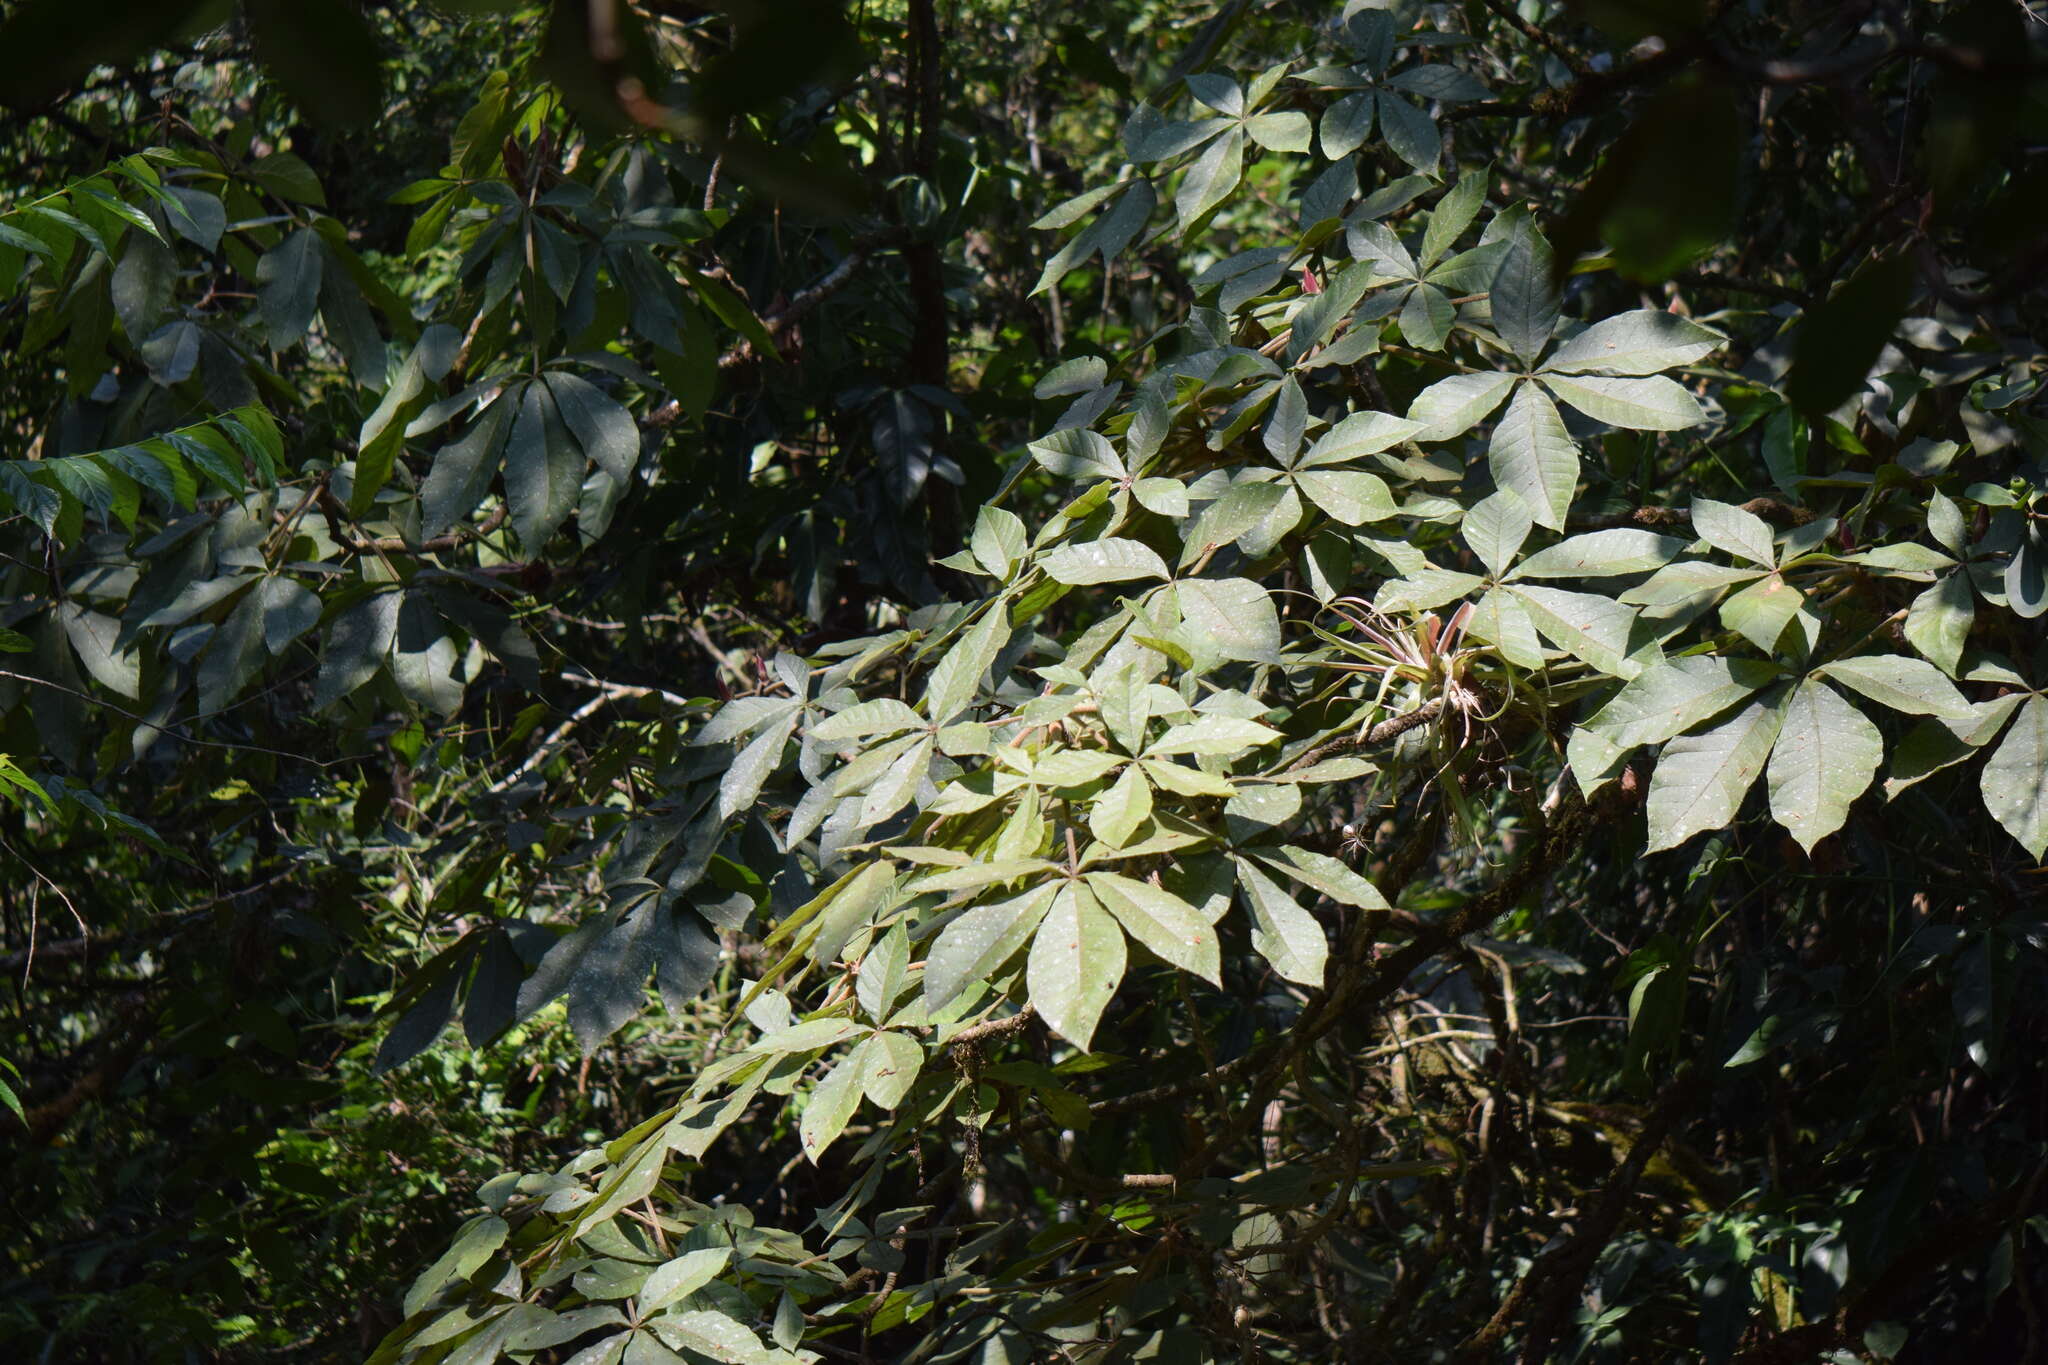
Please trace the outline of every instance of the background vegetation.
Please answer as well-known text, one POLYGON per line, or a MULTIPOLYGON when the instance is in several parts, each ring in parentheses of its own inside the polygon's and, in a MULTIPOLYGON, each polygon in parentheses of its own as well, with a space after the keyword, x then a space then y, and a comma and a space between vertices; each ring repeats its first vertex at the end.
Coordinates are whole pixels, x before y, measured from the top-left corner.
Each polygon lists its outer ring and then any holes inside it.
POLYGON ((2048 428, 2043 419, 2048 24, 2018 0, 1793 5, 1707 0, 1017 5, 1001 1, 16 3, 0 9, 0 962, 9 1239, 0 1338, 27 1359, 518 1361, 2038 1360, 2048 1251, 2041 865, 2048 843, 2048 428))

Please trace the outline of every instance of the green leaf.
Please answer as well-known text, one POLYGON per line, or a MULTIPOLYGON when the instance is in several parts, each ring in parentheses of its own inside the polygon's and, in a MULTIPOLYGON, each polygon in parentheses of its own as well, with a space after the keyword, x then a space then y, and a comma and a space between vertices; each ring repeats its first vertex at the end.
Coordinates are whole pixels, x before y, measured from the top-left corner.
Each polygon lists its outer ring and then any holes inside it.
POLYGON ((1177 519, 1185 517, 1191 508, 1186 485, 1177 479, 1162 477, 1139 478, 1132 484, 1132 493, 1139 504, 1152 513, 1177 519))
POLYGON ((1653 607, 1674 607, 1704 596, 1714 595, 1736 584, 1754 581, 1762 575, 1758 569, 1717 564, 1702 560, 1681 560, 1668 565, 1644 582, 1619 595, 1618 600, 1626 604, 1653 607))
POLYGON ((1902 712, 1968 721, 1975 716, 1971 705, 1940 670, 1925 661, 1901 655, 1869 655, 1835 660, 1817 670, 1816 674, 1843 684, 1874 702, 1902 712))
POLYGON ((1649 665, 1585 722, 1585 727, 1603 735, 1622 751, 1663 742, 1742 701, 1777 678, 1777 669, 1755 660, 1731 660, 1706 654, 1668 659, 1649 665))
POLYGON ((1785 692, 1782 688, 1754 701, 1732 718, 1709 731, 1677 737, 1664 746, 1652 775, 1647 799, 1648 853, 1673 848, 1699 833, 1723 828, 1733 820, 1742 800, 1764 768, 1781 726, 1785 692))
POLYGON ((1533 555, 1516 569, 1516 578, 1584 578, 1629 575, 1661 568, 1686 548, 1686 541, 1626 527, 1579 534, 1533 555))
POLYGON ((391 676, 401 691, 412 704, 448 716, 460 708, 464 694, 463 683, 454 675, 460 659, 446 623, 432 605, 432 597, 416 589, 407 593, 400 609, 399 624, 390 659, 391 676))
POLYGON ((1579 454, 1552 402, 1533 384, 1524 384, 1518 388, 1506 414, 1495 427, 1488 449, 1489 464, 1496 486, 1519 497, 1537 523, 1552 529, 1562 528, 1575 493, 1579 470, 1579 454))
POLYGON ((1293 467, 1304 469, 1351 461, 1384 451, 1410 438, 1429 439, 1419 435, 1426 429, 1421 421, 1398 418, 1383 412, 1363 411, 1348 415, 1322 435, 1293 467))
POLYGON ((1745 559, 1766 569, 1774 568, 1776 561, 1772 530, 1761 518, 1737 506, 1694 496, 1691 503, 1690 514, 1694 532, 1709 544, 1735 557, 1745 559))
POLYGON ((1440 350, 1456 319, 1456 310, 1441 289, 1432 284, 1423 283, 1411 289, 1399 316, 1399 324, 1402 335, 1410 344, 1424 350, 1440 350))
POLYGON ((1491 286, 1490 303, 1494 330, 1513 353, 1526 364, 1534 364, 1549 341, 1558 323, 1558 296, 1553 280, 1553 259, 1550 244, 1532 225, 1514 233, 1491 286))
POLYGON ((927 1010, 935 1012, 944 1008, 969 985, 985 982, 1027 943, 1051 904, 1056 888, 1050 884, 1035 887, 1012 899, 970 909, 948 923, 928 951, 922 981, 927 1010))
POLYGON ((855 1049, 840 1060, 812 1090, 799 1121, 800 1142, 806 1158, 815 1165, 822 1155, 841 1134, 857 1109, 863 1094, 865 1060, 860 1049, 855 1049))
POLYGON ((374 505, 375 496, 387 480, 402 442, 406 416, 416 409, 429 384, 436 382, 449 371, 460 348, 460 335, 451 327, 439 323, 425 327, 400 371, 358 433, 355 482, 350 497, 351 514, 364 517, 374 505))
POLYGON ((877 735, 895 734, 905 730, 925 728, 927 721, 904 703, 891 698, 881 698, 855 704, 810 727, 809 734, 816 741, 831 743, 877 735))
POLYGON ((1186 530, 1182 565, 1190 564, 1212 549, 1237 542, 1253 531, 1281 503, 1286 487, 1274 482, 1245 481, 1227 487, 1186 530))
POLYGON ((1422 241, 1420 264, 1426 270, 1442 257, 1470 225, 1484 202, 1488 175, 1486 171, 1471 171, 1462 176, 1457 184, 1439 200, 1429 217, 1422 241))
POLYGON ((1406 99, 1383 90, 1377 94, 1378 114, 1382 134, 1388 147, 1417 171, 1433 175, 1441 155, 1442 143, 1434 120, 1406 99))
POLYGON ((1510 590, 1524 603, 1536 628, 1551 643, 1603 673, 1628 679, 1640 672, 1640 665, 1630 658, 1630 637, 1635 621, 1635 610, 1603 596, 1518 584, 1510 590))
POLYGON ((1404 571, 1402 577, 1385 580, 1375 594, 1374 604, 1377 610, 1388 614, 1429 611, 1463 597, 1483 587, 1485 579, 1478 575, 1442 569, 1426 563, 1420 567, 1404 571))
MULTIPOLYGON (((213 634, 200 661, 198 673, 198 707, 203 716, 223 712, 258 670, 264 657, 264 606, 262 586, 246 592, 213 634)), ((315 599, 314 615, 317 620, 318 605, 315 599)))
POLYGON ((1313 128, 1307 114, 1290 110, 1253 116, 1245 122, 1245 130, 1252 140, 1267 150, 1282 152, 1306 152, 1311 148, 1313 128))
POLYGON ((1375 102, 1373 92, 1366 91, 1347 94, 1333 103, 1323 115, 1320 128, 1320 143, 1323 156, 1327 160, 1338 161, 1348 156, 1359 147, 1370 134, 1375 120, 1375 102))
POLYGON ((1256 855, 1264 864, 1343 905, 1363 910, 1384 910, 1390 908, 1385 898, 1371 882, 1337 859, 1292 845, 1283 845, 1269 852, 1261 851, 1256 855))
POLYGON ((1188 75, 1185 80, 1189 94, 1200 103, 1221 114, 1235 118, 1242 116, 1245 111, 1244 93, 1235 81, 1224 75, 1209 72, 1188 75))
POLYGON ((518 399, 499 395, 475 417, 460 439, 441 448, 435 455, 431 469, 421 486, 421 536, 423 540, 439 536, 470 515, 482 501, 502 462, 505 443, 520 405, 518 399))
POLYGON ((2026 525, 2023 539, 2013 550, 2003 575, 2003 585, 2009 610, 2022 619, 2033 620, 2048 612, 2048 543, 2044 543, 2038 522, 2030 520, 2026 525))
POLYGON ((1780 709, 1781 727, 1769 759, 1767 775, 1772 815, 1809 853, 1815 844, 1840 828, 1854 799, 1867 789, 1883 759, 1883 741, 1875 726, 1823 682, 1810 678, 1801 682, 1780 709))
POLYGON ((932 670, 925 689, 926 713, 934 724, 944 724, 957 718, 971 703, 1010 633, 1007 606, 1000 598, 984 608, 980 619, 960 638, 932 670))
POLYGON ((1412 255, 1393 229, 1384 224, 1366 219, 1360 219, 1350 224, 1349 241, 1354 254, 1364 266, 1372 270, 1374 279, 1385 281, 1413 281, 1419 278, 1420 268, 1412 255))
POLYGON ((1101 1016, 1122 979, 1128 961, 1122 931, 1085 887, 1069 882, 1059 888, 1034 937, 1026 968, 1026 982, 1032 1004, 1052 1032, 1086 1052, 1101 1016))
POLYGON ((1022 520, 1009 510, 986 504, 979 510, 969 546, 977 562, 993 577, 1006 581, 1027 551, 1028 535, 1022 520))
POLYGON ((95 681, 126 698, 139 700, 141 687, 140 659, 134 652, 117 649, 121 624, 113 618, 88 610, 74 601, 65 601, 59 605, 55 613, 80 662, 95 681))
POLYGON ((733 1252, 731 1247, 710 1247, 690 1251, 655 1268, 645 1281, 636 1299, 639 1316, 645 1317, 695 1292, 711 1282, 730 1262, 733 1252))
POLYGON ((1211 796, 1228 798, 1237 795, 1238 788, 1229 781, 1187 766, 1149 757, 1142 760, 1140 766, 1155 785, 1175 794, 1190 797, 1211 796))
POLYGON ((1589 327, 1561 345, 1542 369, 1549 374, 1578 374, 1597 372, 1628 376, 1649 375, 1700 360, 1724 343, 1721 335, 1692 321, 1661 309, 1645 309, 1612 316, 1589 327))
POLYGON ((1967 638, 1974 622, 1975 596, 1966 573, 1959 570, 1942 575, 1910 604, 1903 628, 1906 640, 1946 674, 1954 675, 1958 669, 1967 638))
POLYGON ((1961 556, 1967 537, 1967 525, 1960 507, 1937 489, 1930 492, 1927 508, 1927 522, 1929 531, 1933 538, 1954 555, 1961 556))
POLYGON ((1237 186, 1241 179, 1244 132, 1232 127, 1211 143, 1188 169, 1175 196, 1175 207, 1183 233, 1211 208, 1222 202, 1237 186))
POLYGON ((310 327, 318 307, 324 256, 318 232, 308 226, 291 234, 259 260, 257 270, 259 304, 269 346, 278 351, 297 343, 310 327))
POLYGON ((1111 872, 1089 872, 1085 878, 1092 892, 1131 936, 1164 961, 1220 986, 1220 944, 1214 928, 1191 904, 1156 886, 1111 872))
POLYGON ((1980 787, 1987 811, 2039 862, 2048 851, 2048 698, 2037 694, 2026 701, 1998 749, 1991 754, 1981 771, 1980 787))
POLYGON ((856 984, 856 998, 861 1008, 875 1024, 884 1023, 906 984, 909 964, 909 945, 906 925, 900 920, 871 945, 860 961, 856 984))
POLYGON ((582 378, 552 370, 544 378, 565 424, 589 460, 623 484, 631 477, 642 453, 639 431, 625 407, 582 378))
POLYGON ((1113 848, 1122 848, 1136 831, 1151 815, 1153 803, 1151 789, 1136 764, 1125 768, 1116 781, 1092 803, 1088 818, 1089 828, 1099 840, 1113 848))
POLYGON ((786 704, 784 714, 771 724, 764 726, 732 762, 719 781, 718 818, 724 820, 754 804, 768 778, 780 764, 782 753, 800 716, 800 707, 793 701, 786 704))
POLYGON ((1235 857, 1239 883, 1254 922, 1251 938, 1253 946, 1282 979, 1312 987, 1322 985, 1329 946, 1321 924, 1278 885, 1244 857, 1235 857))
POLYGON ((111 303, 130 341, 138 345, 152 333, 171 299, 176 278, 176 261, 171 251, 153 236, 136 234, 129 237, 121 259, 113 273, 110 289, 111 303))
POLYGON ((1499 578, 1512 563, 1533 526, 1532 516, 1522 498, 1510 491, 1498 491, 1483 499, 1468 510, 1460 526, 1462 536, 1493 577, 1499 578))
POLYGON ((1173 726, 1147 748, 1147 756, 1153 758, 1183 754, 1203 756, 1233 757, 1280 738, 1279 732, 1255 721, 1222 715, 1209 715, 1189 723, 1173 726))
POLYGON ((486 1213, 471 1219, 460 1229, 446 1252, 415 1279, 405 1298, 405 1310, 409 1316, 420 1311, 430 1302, 437 1291, 450 1282, 466 1278, 482 1267, 504 1243, 509 1233, 509 1224, 494 1214, 486 1213))
POLYGON ((1296 473, 1292 482, 1316 507, 1342 525, 1359 526, 1383 520, 1396 514, 1398 509, 1384 481, 1375 475, 1359 471, 1310 469, 1296 473))
POLYGON ((1495 588, 1485 592, 1475 604, 1466 624, 1466 631, 1475 638, 1492 644, 1508 662, 1525 669, 1539 669, 1545 664, 1544 646, 1525 605, 1504 589, 1495 588))
POLYGON ((927 776, 935 746, 934 737, 924 734, 863 791, 857 824, 866 827, 892 816, 912 801, 927 776))
POLYGON ((1800 591, 1776 572, 1759 579, 1721 604, 1719 615, 1725 626, 1739 632, 1764 653, 1777 653, 1786 629, 1799 615, 1806 601, 1800 591))
POLYGON ((583 480, 583 459, 572 443, 542 384, 527 384, 506 446, 504 476, 510 523, 522 547, 535 555, 575 507, 583 480))
POLYGON ((1080 428, 1068 428, 1031 443, 1027 448, 1034 459, 1047 470, 1061 477, 1078 480, 1123 479, 1127 472, 1111 444, 1098 433, 1080 428))
POLYGON ((1037 562, 1054 581, 1071 585, 1085 585, 1153 578, 1162 579, 1170 577, 1170 570, 1157 553, 1140 541, 1105 536, 1096 540, 1065 544, 1041 556, 1037 562))
POLYGON ((901 1104, 920 1075, 925 1059, 924 1049, 912 1038, 903 1032, 885 1031, 869 1037, 861 1049, 863 1055, 862 1086, 868 1099, 884 1111, 893 1111, 901 1104))
POLYGON ((1705 422, 1705 414, 1691 394, 1667 376, 1617 377, 1582 375, 1569 379, 1546 372, 1541 380, 1557 397, 1588 416, 1611 425, 1633 430, 1671 431, 1687 428, 1705 422))
POLYGON ((654 1319, 652 1325, 665 1342, 675 1348, 690 1351, 728 1365, 769 1365, 777 1358, 762 1347, 753 1331, 735 1319, 714 1311, 694 1311, 680 1314, 671 1312, 654 1319))
POLYGON ((1445 441, 1468 430, 1493 412, 1516 383, 1516 376, 1509 373, 1487 372, 1472 374, 1458 374, 1437 382, 1417 395, 1408 412, 1408 420, 1417 424, 1413 439, 1424 444, 1445 441))
POLYGON ((1220 659, 1267 662, 1277 659, 1281 641, 1279 618, 1269 593, 1258 583, 1243 578, 1187 579, 1173 585, 1186 632, 1220 659))

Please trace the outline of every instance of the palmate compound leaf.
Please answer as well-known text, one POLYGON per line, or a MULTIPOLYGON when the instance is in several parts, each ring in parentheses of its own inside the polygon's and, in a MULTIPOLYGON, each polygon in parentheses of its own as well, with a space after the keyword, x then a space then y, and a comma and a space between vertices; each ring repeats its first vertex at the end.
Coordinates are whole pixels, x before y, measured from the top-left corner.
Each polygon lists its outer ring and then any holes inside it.
POLYGON ((1781 725, 1786 688, 1776 688, 1719 725, 1701 733, 1682 735, 1665 744, 1652 775, 1647 800, 1648 852, 1677 847, 1695 834, 1722 828, 1732 821, 1746 793, 1764 768, 1781 725))
POLYGON ((1767 777, 1772 815, 1809 853, 1816 843, 1840 828, 1853 801, 1867 789, 1883 759, 1883 741, 1875 726, 1831 688, 1813 677, 1800 682, 1782 708, 1780 729, 1768 763, 1767 777))
POLYGON ((1128 958, 1121 929, 1088 888, 1070 882, 1059 888, 1033 939, 1026 969, 1026 983, 1032 1005, 1054 1033, 1086 1052, 1096 1027, 1124 974, 1128 958))

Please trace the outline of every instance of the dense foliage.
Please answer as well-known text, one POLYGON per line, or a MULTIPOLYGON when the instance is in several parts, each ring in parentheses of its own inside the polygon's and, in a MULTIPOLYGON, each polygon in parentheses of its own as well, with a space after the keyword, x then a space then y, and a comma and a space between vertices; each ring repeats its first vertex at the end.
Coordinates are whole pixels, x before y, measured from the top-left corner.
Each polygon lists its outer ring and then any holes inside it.
POLYGON ((0 345, 0 840, 11 1239, 0 1338, 35 1358, 446 1361, 1934 1360, 2038 1356, 2048 1234, 2042 855, 2048 852, 2048 294, 2048 25, 2013 0, 1787 6, 1754 0, 1049 6, 986 3, 106 4, 19 0, 0 19, 0 345))

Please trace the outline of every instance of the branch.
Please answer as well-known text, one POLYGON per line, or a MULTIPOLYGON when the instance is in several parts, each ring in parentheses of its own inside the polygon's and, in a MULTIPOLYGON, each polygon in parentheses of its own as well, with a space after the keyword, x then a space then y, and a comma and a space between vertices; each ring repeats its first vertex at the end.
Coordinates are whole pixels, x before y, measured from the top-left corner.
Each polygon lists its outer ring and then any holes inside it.
MULTIPOLYGON (((1690 526, 1689 509, 1644 505, 1624 513, 1571 520, 1568 530, 1587 530, 1638 527, 1654 529, 1690 526)), ((1777 526, 1786 527, 1806 525, 1817 519, 1818 514, 1811 509, 1797 506, 1767 497, 1755 497, 1739 505, 1741 509, 1777 526)))
MULTIPOLYGON (((908 235, 903 229, 892 229, 858 238, 846 255, 815 283, 800 292, 779 308, 773 309, 761 319, 772 339, 779 340, 812 309, 845 286, 874 254, 903 242, 908 235)), ((640 423, 644 430, 663 430, 682 418, 681 403, 672 397, 652 410, 640 423)), ((719 356, 716 365, 722 371, 733 369, 757 357, 752 342, 743 340, 719 356)))
POLYGON ((499 528, 507 518, 508 508, 501 504, 474 528, 460 528, 443 535, 420 542, 416 545, 410 544, 400 537, 386 537, 358 542, 346 542, 347 547, 361 553, 438 553, 453 549, 471 540, 483 538, 499 528))
POLYGON ((1370 747, 1385 743, 1436 718, 1443 710, 1446 701, 1439 695, 1412 710, 1383 721, 1357 734, 1340 736, 1314 748, 1289 765, 1286 771, 1292 772, 1311 766, 1333 754, 1364 747, 1370 747))
POLYGON ((1487 7, 1496 16, 1526 38, 1549 52, 1565 65, 1576 78, 1585 79, 1592 71, 1581 56, 1567 47, 1543 27, 1522 17, 1510 0, 1483 0, 1487 7))
POLYGON ((1665 1091, 1652 1114, 1601 1192, 1599 1203, 1578 1229, 1540 1254, 1506 1296, 1490 1320, 1458 1347, 1458 1357, 1467 1360, 1497 1359, 1499 1345, 1533 1299, 1519 1356, 1524 1365, 1539 1365, 1546 1360, 1559 1323, 1570 1304, 1582 1291, 1586 1275, 1619 1226, 1648 1162, 1662 1146, 1679 1116, 1704 1084, 1697 1069, 1688 1067, 1680 1079, 1665 1091))
POLYGON ((1019 1031, 1028 1025, 1036 1015, 1035 1008, 1028 1003, 1016 1014, 986 1021, 969 1027, 952 1037, 947 1044, 948 1048, 955 1051, 993 1037, 1001 1037, 1019 1031))

